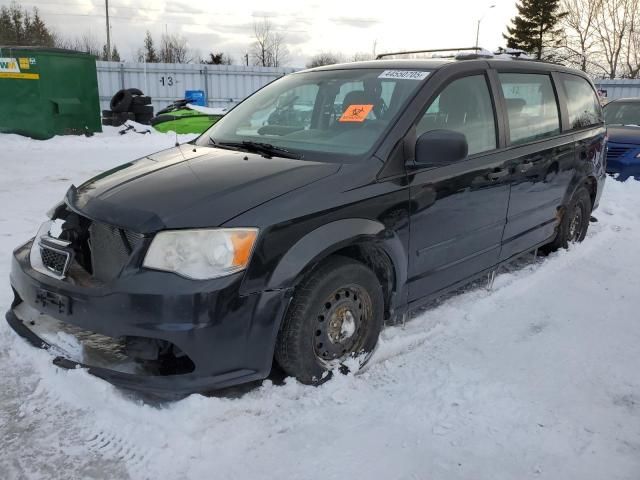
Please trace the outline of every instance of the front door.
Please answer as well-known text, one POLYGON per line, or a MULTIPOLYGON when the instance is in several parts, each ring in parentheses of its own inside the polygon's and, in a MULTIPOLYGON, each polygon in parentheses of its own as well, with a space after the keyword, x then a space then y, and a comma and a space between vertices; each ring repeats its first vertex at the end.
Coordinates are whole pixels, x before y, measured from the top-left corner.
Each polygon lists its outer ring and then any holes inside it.
POLYGON ((463 160, 450 165, 435 167, 408 167, 411 204, 411 219, 409 257, 409 302, 432 295, 495 265, 498 261, 509 198, 510 182, 508 164, 494 153, 498 147, 494 104, 486 75, 482 72, 454 80, 446 86, 432 102, 416 124, 416 137, 429 130, 446 129, 464 133, 469 146, 469 156, 463 160))

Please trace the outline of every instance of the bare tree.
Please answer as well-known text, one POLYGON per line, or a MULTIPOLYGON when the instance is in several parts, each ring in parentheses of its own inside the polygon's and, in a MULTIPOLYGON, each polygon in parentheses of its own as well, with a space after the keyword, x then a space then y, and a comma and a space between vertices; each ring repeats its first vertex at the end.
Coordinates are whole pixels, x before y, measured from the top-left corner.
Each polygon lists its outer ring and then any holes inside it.
POLYGON ((564 36, 560 55, 560 59, 586 72, 594 67, 592 63, 599 50, 597 26, 597 17, 603 6, 603 0, 562 0, 561 8, 566 14, 561 20, 564 36))
POLYGON ((623 76, 629 78, 638 78, 640 74, 640 13, 639 9, 640 5, 640 1, 636 0, 632 4, 631 23, 629 30, 629 34, 625 41, 624 50, 624 57, 625 63, 623 76))
POLYGON ((289 52, 286 43, 286 38, 283 34, 276 32, 273 25, 269 19, 265 17, 260 21, 254 21, 254 41, 251 48, 251 55, 255 63, 253 64, 268 67, 274 67, 283 66, 288 60, 289 52))
POLYGON ((356 62, 359 61, 363 61, 372 60, 376 57, 371 53, 363 52, 356 52, 352 57, 352 61, 356 62))
POLYGON ((102 58, 103 51, 103 47, 98 39, 90 32, 86 32, 76 37, 65 37, 57 35, 54 36, 54 42, 56 47, 79 51, 93 55, 98 58, 102 58))
POLYGON ((627 41, 633 30, 640 0, 604 0, 601 8, 597 11, 596 19, 597 33, 601 49, 602 58, 605 64, 600 66, 604 74, 609 78, 613 79, 620 73, 621 55, 623 55, 627 41))
POLYGON ((252 49, 251 54, 256 65, 268 66, 269 58, 270 39, 272 32, 272 26, 267 18, 263 18, 261 22, 255 21, 253 26, 255 39, 252 45, 252 49))
POLYGON ((161 38, 159 51, 158 53, 159 61, 163 63, 190 63, 192 60, 186 38, 177 34, 163 34, 161 38))
POLYGON ((286 37, 281 33, 276 32, 272 35, 271 50, 271 66, 275 67, 279 67, 284 65, 288 62, 289 56, 289 52, 288 48, 286 44, 286 37))
POLYGON ((629 78, 640 78, 640 32, 634 29, 630 33, 626 47, 626 70, 625 75, 629 78))
POLYGON ((326 65, 330 65, 340 63, 344 61, 342 54, 330 52, 322 52, 313 56, 307 64, 307 68, 312 68, 326 65))

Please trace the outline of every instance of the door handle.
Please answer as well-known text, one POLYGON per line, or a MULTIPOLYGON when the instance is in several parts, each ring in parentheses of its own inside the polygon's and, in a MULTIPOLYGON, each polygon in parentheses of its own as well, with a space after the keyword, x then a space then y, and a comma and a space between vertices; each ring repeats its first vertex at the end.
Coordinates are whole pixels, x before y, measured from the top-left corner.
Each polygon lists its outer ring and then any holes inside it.
POLYGON ((486 176, 489 180, 496 181, 508 175, 509 175, 509 171, 506 169, 496 169, 495 171, 487 173, 486 176))

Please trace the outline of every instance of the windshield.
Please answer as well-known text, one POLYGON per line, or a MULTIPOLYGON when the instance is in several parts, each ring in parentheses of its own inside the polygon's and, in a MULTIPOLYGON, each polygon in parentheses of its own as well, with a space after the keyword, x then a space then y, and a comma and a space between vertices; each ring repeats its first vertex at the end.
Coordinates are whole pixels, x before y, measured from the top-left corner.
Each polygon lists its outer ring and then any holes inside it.
POLYGON ((606 124, 611 125, 629 125, 640 126, 640 102, 613 102, 605 106, 604 111, 606 124))
MULTIPOLYGON (((287 75, 255 93, 227 114, 196 141, 200 145, 231 145, 236 148, 247 147, 247 142, 258 142, 297 155, 302 158, 312 158, 351 155, 361 155, 372 149, 396 116, 429 74, 425 71, 389 70, 377 69, 351 69, 310 72, 287 75)), ((278 152, 272 149, 273 155, 278 156, 278 152)))

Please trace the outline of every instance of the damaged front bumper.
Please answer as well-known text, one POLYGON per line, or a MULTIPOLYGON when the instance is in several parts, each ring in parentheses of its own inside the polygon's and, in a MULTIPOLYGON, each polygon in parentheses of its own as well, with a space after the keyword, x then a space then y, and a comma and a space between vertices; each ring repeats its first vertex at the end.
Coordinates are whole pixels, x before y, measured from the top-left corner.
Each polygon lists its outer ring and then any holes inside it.
POLYGON ((53 353, 55 365, 66 368, 86 368, 90 373, 121 387, 161 395, 180 395, 217 389, 264 378, 270 373, 276 335, 291 294, 289 290, 277 290, 248 295, 240 295, 242 273, 207 281, 194 281, 168 273, 141 269, 133 274, 118 278, 106 285, 81 285, 69 278, 61 280, 34 270, 29 263, 30 242, 14 251, 10 280, 15 299, 5 318, 11 327, 35 346, 47 349, 53 353))

